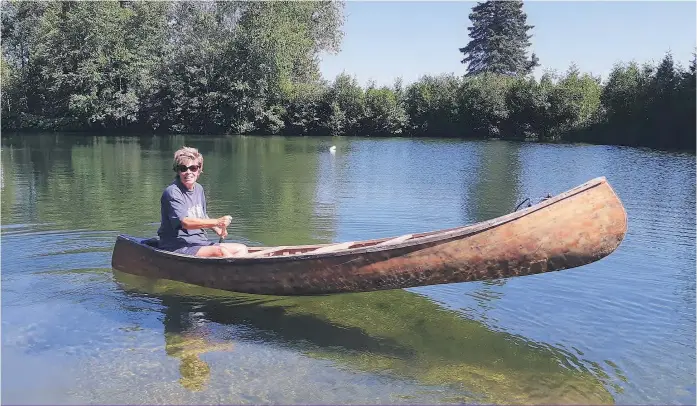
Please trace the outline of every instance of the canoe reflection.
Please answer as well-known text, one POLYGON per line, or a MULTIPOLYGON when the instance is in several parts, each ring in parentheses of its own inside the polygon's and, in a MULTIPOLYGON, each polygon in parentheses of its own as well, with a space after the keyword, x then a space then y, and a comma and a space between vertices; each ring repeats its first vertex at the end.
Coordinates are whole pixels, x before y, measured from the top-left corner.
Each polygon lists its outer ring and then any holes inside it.
MULTIPOLYGON (((115 280, 127 294, 158 298, 165 307, 170 326, 165 325, 166 333, 200 331, 200 328, 171 327, 176 317, 197 312, 207 321, 243 328, 237 330, 236 339, 276 343, 314 358, 328 360, 361 371, 372 373, 385 373, 425 385, 443 386, 461 391, 462 397, 456 402, 519 403, 611 404, 614 400, 607 386, 613 385, 597 363, 579 359, 570 352, 544 344, 532 342, 509 333, 493 331, 480 322, 468 320, 415 293, 402 290, 309 297, 285 297, 242 294, 204 288, 177 282, 147 279, 114 270, 115 280)), ((199 376, 208 376, 209 371, 193 359, 182 356, 182 366, 186 362, 186 385, 200 388, 199 376)), ((203 349, 218 348, 209 341, 205 342, 171 340, 170 348, 203 349)), ((199 334, 195 336, 205 341, 208 337, 199 334)))

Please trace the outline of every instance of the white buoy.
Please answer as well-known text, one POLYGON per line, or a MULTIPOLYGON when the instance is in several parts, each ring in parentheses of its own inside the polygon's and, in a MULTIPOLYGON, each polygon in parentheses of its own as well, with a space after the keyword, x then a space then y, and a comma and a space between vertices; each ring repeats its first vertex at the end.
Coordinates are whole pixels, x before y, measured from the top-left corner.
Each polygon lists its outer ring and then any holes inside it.
POLYGON ((336 151, 336 146, 331 146, 329 149, 330 153, 334 154, 336 151))

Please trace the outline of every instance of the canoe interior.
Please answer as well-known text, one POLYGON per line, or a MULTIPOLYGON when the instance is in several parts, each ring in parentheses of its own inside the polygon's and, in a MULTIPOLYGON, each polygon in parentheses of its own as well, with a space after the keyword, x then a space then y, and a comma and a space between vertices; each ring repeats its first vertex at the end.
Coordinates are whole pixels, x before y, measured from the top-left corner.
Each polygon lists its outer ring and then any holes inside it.
MULTIPOLYGON (((398 244, 405 243, 425 237, 432 236, 461 229, 464 227, 457 227, 455 228, 445 229, 434 231, 402 235, 397 237, 391 237, 360 241, 325 244, 285 246, 256 246, 248 247, 248 252, 247 257, 252 258, 277 257, 317 253, 337 253, 353 249, 373 247, 381 247, 388 248, 398 244)), ((142 239, 141 243, 157 249, 157 238, 142 239)), ((204 260, 208 258, 200 258, 204 260)))
POLYGON ((289 256, 289 255, 306 254, 314 252, 339 252, 352 249, 372 247, 373 246, 390 246, 394 244, 406 242, 428 236, 436 235, 461 228, 462 227, 421 233, 409 234, 397 237, 391 237, 353 242, 344 242, 332 244, 303 245, 293 246, 263 247, 249 247, 249 256, 256 257, 289 256), (253 255, 258 253, 262 255, 253 255))

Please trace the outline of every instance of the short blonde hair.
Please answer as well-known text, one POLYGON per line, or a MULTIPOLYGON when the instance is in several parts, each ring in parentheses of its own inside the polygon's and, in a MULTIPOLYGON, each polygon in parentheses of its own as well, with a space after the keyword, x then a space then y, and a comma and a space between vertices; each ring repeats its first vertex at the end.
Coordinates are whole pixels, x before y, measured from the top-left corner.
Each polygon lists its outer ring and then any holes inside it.
POLYGON ((202 168, 203 166, 203 157, 196 148, 188 147, 184 146, 178 150, 174 153, 173 170, 177 170, 178 165, 184 165, 185 160, 191 160, 193 161, 202 168))

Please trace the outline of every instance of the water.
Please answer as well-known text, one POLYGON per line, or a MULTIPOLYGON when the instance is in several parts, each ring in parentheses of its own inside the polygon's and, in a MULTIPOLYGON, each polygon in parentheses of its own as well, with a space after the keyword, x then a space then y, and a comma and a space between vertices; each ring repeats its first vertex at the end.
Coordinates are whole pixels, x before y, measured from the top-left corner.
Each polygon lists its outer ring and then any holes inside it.
POLYGON ((619 147, 441 140, 224 137, 110 137, 58 135, 4 136, 0 177, 2 229, 2 401, 6 403, 194 403, 356 403, 641 403, 682 404, 695 402, 695 155, 619 147), (358 240, 440 229, 488 219, 511 212, 521 199, 559 193, 595 177, 606 176, 628 210, 629 232, 617 252, 595 264, 561 272, 489 282, 442 285, 382 292, 295 298, 236 294, 163 280, 147 280, 110 269, 112 244, 119 233, 153 236, 158 228, 160 192, 172 180, 171 157, 184 144, 199 147, 205 158, 202 178, 211 216, 233 215, 229 239, 261 246, 358 240))

